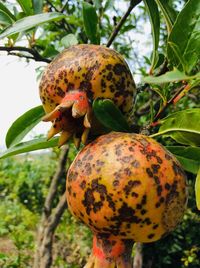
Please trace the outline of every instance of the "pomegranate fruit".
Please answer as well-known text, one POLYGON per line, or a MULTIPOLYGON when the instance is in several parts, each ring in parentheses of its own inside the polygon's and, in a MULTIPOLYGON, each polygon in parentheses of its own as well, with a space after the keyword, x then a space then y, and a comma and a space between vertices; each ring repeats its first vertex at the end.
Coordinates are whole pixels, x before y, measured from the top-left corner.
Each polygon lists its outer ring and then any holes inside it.
POLYGON ((174 229, 181 220, 187 203, 187 195, 186 176, 179 163, 173 155, 169 152, 160 144, 151 138, 140 134, 112 132, 108 134, 103 135, 84 147, 76 157, 69 169, 67 177, 66 189, 68 205, 70 210, 74 216, 90 227, 94 235, 92 255, 84 268, 131 268, 131 254, 132 246, 135 241, 147 243, 155 241, 161 238, 174 229))
POLYGON ((91 106, 92 102, 95 98, 107 98, 112 100, 119 108, 128 120, 133 104, 133 98, 135 90, 135 84, 128 66, 121 55, 115 51, 103 46, 82 44, 68 48, 58 55, 49 65, 42 76, 39 88, 40 90, 40 96, 46 115, 43 119, 45 121, 52 121, 52 126, 48 134, 48 139, 60 132, 59 146, 63 144, 73 135, 75 144, 79 144, 80 139, 85 145, 90 128, 95 134, 102 134, 102 130, 101 126, 94 117, 91 106))

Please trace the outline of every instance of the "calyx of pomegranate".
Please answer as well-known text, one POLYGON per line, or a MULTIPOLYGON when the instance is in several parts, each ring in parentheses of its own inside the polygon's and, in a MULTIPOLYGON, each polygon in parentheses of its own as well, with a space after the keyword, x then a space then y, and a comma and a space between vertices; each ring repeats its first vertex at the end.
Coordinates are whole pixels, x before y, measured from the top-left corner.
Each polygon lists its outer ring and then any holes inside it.
POLYGON ((92 109, 86 94, 87 93, 83 91, 73 90, 75 91, 70 91, 66 93, 65 97, 64 97, 59 105, 57 105, 55 109, 43 117, 43 121, 52 121, 53 123, 51 128, 48 133, 47 139, 51 138, 58 133, 61 132, 61 135, 59 139, 59 147, 66 143, 67 140, 72 136, 73 136, 76 147, 79 147, 80 141, 84 144, 86 143, 88 134, 91 127, 92 115, 92 109), (77 137, 76 134, 82 131, 81 138, 77 137))

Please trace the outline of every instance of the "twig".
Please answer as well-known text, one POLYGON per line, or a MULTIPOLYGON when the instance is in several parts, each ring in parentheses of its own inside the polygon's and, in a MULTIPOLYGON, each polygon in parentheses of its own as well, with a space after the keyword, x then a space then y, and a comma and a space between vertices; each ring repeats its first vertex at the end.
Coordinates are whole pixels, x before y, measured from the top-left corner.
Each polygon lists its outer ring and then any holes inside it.
POLYGON ((168 64, 168 62, 166 58, 163 63, 159 69, 157 73, 155 73, 155 75, 156 77, 161 75, 164 74, 169 70, 167 66, 168 64))
POLYGON ((50 0, 47 0, 47 2, 50 6, 50 7, 52 11, 52 7, 56 12, 60 12, 61 11, 57 9, 50 0))
POLYGON ((188 84, 182 89, 184 90, 181 90, 177 96, 174 96, 176 97, 172 100, 173 104, 175 104, 183 97, 184 97, 191 88, 192 87, 188 84))
POLYGON ((161 117, 164 111, 172 104, 174 104, 184 96, 183 91, 184 93, 185 89, 187 89, 189 85, 183 85, 185 86, 181 86, 177 91, 172 98, 165 103, 162 108, 156 115, 154 118, 153 122, 150 124, 148 128, 154 126, 155 126, 160 122, 157 122, 161 117))
POLYGON ((45 58, 39 54, 36 50, 32 48, 28 48, 19 46, 10 47, 0 46, 0 51, 7 51, 9 53, 12 51, 16 51, 27 52, 33 56, 34 57, 31 57, 26 55, 20 54, 20 55, 12 53, 12 55, 16 55, 20 57, 24 57, 30 59, 34 59, 36 61, 41 61, 49 63, 52 61, 49 59, 45 58))
POLYGON ((67 0, 63 6, 62 7, 60 11, 62 13, 63 13, 68 3, 68 0, 67 0))
POLYGON ((122 26, 126 20, 127 18, 130 14, 134 7, 138 5, 142 0, 131 0, 130 3, 130 4, 126 12, 114 29, 108 41, 106 46, 109 47, 110 47, 110 46, 119 32, 122 26))

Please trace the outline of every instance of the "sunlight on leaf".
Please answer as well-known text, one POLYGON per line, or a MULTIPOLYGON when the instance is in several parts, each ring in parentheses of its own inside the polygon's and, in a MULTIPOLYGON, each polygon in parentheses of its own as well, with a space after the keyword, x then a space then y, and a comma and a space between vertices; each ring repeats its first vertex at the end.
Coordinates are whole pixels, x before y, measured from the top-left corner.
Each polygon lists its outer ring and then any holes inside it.
POLYGON ((17 21, 13 24, 1 32, 0 37, 0 38, 4 38, 11 35, 28 30, 32 28, 47 22, 63 19, 66 16, 61 13, 55 12, 50 12, 52 13, 47 13, 39 14, 31 16, 26 17, 17 21))
POLYGON ((161 120, 161 126, 159 129, 158 133, 152 134, 151 137, 155 137, 161 135, 169 136, 177 142, 181 144, 196 146, 200 146, 200 124, 197 122, 200 122, 200 108, 195 108, 193 109, 189 109, 177 112, 161 120))
POLYGON ((8 148, 20 142, 26 135, 28 133, 39 123, 44 115, 44 111, 42 106, 38 106, 36 107, 31 109, 18 118, 11 126, 8 131, 6 137, 6 144, 7 148, 8 148))
POLYGON ((44 138, 35 139, 30 141, 20 143, 11 147, 0 155, 0 159, 7 158, 7 157, 20 154, 30 152, 37 150, 50 148, 58 146, 58 137, 54 137, 56 138, 53 138, 49 141, 48 141, 44 138))
POLYGON ((171 71, 167 72, 164 74, 156 77, 152 76, 148 76, 143 78, 143 81, 150 84, 160 84, 174 82, 185 81, 189 80, 198 79, 200 78, 200 73, 195 74, 197 75, 189 76, 185 74, 185 73, 178 70, 178 69, 175 68, 171 71))

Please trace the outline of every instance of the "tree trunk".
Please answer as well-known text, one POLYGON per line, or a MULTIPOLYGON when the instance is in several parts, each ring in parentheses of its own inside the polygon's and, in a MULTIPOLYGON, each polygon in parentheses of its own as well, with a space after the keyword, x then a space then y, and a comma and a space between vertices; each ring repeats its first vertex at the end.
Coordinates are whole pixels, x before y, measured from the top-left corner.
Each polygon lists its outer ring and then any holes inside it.
POLYGON ((57 194, 58 186, 61 178, 66 171, 65 167, 69 149, 66 145, 62 150, 60 156, 56 172, 51 182, 48 194, 45 201, 44 208, 40 225, 38 229, 37 240, 37 245, 34 259, 34 263, 33 268, 47 268, 51 267, 52 261, 52 247, 54 234, 57 227, 60 221, 62 215, 67 207, 65 192, 55 208, 53 210, 53 202, 57 194))

